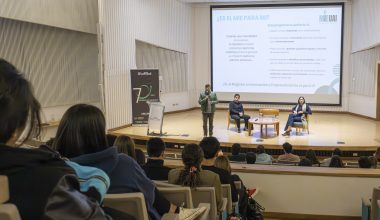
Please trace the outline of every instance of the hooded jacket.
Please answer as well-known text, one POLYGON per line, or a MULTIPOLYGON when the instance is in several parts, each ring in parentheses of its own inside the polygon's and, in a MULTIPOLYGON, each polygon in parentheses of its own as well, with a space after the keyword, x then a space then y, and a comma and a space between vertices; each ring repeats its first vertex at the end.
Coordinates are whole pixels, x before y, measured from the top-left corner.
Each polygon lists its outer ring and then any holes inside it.
POLYGON ((153 206, 155 193, 155 184, 148 178, 147 178, 142 168, 138 165, 136 161, 127 155, 118 153, 116 147, 111 147, 102 151, 94 153, 81 155, 80 157, 71 158, 71 160, 81 165, 95 167, 102 170, 110 177, 111 183, 108 193, 118 193, 141 192, 143 193, 147 204, 147 208, 150 219, 160 219, 161 217, 153 206))
POLYGON ((9 202, 16 205, 23 220, 54 219, 90 219, 94 220, 107 219, 103 211, 95 199, 90 198, 79 192, 79 183, 77 178, 73 169, 66 164, 57 154, 38 149, 31 149, 15 148, 0 144, 0 175, 4 175, 8 176, 10 196, 9 202))

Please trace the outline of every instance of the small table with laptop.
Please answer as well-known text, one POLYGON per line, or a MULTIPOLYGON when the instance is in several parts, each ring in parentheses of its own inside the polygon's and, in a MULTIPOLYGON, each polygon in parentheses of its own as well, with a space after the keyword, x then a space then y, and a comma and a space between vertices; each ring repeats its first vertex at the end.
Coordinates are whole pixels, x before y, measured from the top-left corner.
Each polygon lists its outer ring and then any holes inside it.
POLYGON ((253 129, 254 131, 254 125, 260 125, 260 136, 264 135, 263 134, 263 128, 265 125, 265 134, 264 138, 267 138, 268 136, 268 125, 273 125, 276 136, 280 135, 279 134, 279 119, 271 117, 253 117, 255 118, 251 118, 248 122, 248 134, 250 137, 253 129))

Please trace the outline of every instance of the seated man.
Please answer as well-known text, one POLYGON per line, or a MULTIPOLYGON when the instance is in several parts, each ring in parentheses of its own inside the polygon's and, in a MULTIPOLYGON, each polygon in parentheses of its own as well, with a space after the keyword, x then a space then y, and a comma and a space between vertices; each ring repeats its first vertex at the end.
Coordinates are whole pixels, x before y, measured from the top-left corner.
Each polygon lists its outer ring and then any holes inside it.
POLYGON ((250 118, 250 116, 246 115, 244 115, 244 111, 242 103, 238 100, 240 100, 240 96, 239 94, 235 94, 234 97, 234 101, 230 102, 229 107, 230 115, 236 122, 237 127, 238 129, 238 133, 240 133, 240 119, 243 118, 245 123, 245 126, 244 130, 247 130, 248 128, 248 121, 250 118))
POLYGON ((164 156, 165 148, 166 148, 165 144, 161 138, 150 138, 146 144, 147 148, 147 152, 149 157, 146 164, 142 166, 143 169, 148 177, 152 180, 168 180, 168 174, 170 170, 171 169, 165 166, 164 165, 164 156))
POLYGON ((256 159, 256 163, 259 164, 272 164, 272 160, 273 160, 272 156, 271 156, 265 152, 265 147, 262 145, 258 145, 256 149, 256 154, 257 152, 256 159))
POLYGON ((223 155, 222 151, 221 150, 219 141, 214 137, 204 137, 200 143, 200 147, 202 148, 204 155, 204 159, 203 159, 201 168, 204 170, 208 170, 213 172, 219 175, 220 180, 221 184, 230 184, 231 188, 232 201, 237 203, 238 199, 238 194, 232 177, 230 173, 224 169, 218 168, 214 166, 214 163, 217 157, 223 155))
POLYGON ((292 145, 290 143, 286 142, 281 146, 283 146, 284 154, 279 156, 277 161, 280 163, 288 163, 286 162, 292 163, 290 162, 298 163, 300 162, 300 158, 299 156, 292 153, 292 145))
POLYGON ((241 147, 242 146, 238 143, 234 143, 231 148, 231 152, 232 154, 233 155, 229 156, 229 160, 231 161, 244 162, 246 161, 246 154, 242 153, 240 153, 241 147))

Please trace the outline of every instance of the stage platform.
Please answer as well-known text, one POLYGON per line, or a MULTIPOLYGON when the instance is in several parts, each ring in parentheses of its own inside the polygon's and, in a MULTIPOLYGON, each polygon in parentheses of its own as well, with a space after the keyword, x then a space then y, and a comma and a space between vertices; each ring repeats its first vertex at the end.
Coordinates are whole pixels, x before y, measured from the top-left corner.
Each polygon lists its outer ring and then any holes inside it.
MULTIPOLYGON (((330 156, 332 150, 337 147, 346 152, 347 157, 352 156, 369 155, 373 153, 380 144, 380 122, 370 119, 353 115, 340 113, 313 113, 311 116, 309 126, 311 134, 303 133, 297 136, 294 128, 290 137, 281 135, 283 131, 289 112, 281 112, 279 118, 280 120, 280 136, 275 136, 273 125, 268 127, 268 138, 263 138, 260 134, 260 127, 255 125, 252 136, 248 136, 248 132, 243 130, 238 134, 235 124, 231 124, 230 128, 227 130, 227 110, 217 110, 214 119, 214 135, 221 143, 224 150, 229 148, 234 143, 240 143, 246 151, 257 146, 258 144, 262 144, 268 149, 276 150, 273 154, 281 154, 282 145, 285 141, 291 143, 296 151, 304 151, 308 149, 313 149, 319 152, 319 156, 330 156)), ((163 129, 165 135, 161 137, 172 147, 177 147, 189 143, 197 143, 203 138, 202 117, 200 110, 198 109, 184 112, 165 114, 164 118, 163 129)), ((118 135, 122 134, 130 136, 138 143, 142 143, 151 137, 147 135, 147 126, 131 126, 123 129, 116 130, 110 133, 118 135)), ((252 117, 258 117, 258 110, 254 111, 245 112, 252 117)), ((243 122, 241 127, 244 127, 243 122)))

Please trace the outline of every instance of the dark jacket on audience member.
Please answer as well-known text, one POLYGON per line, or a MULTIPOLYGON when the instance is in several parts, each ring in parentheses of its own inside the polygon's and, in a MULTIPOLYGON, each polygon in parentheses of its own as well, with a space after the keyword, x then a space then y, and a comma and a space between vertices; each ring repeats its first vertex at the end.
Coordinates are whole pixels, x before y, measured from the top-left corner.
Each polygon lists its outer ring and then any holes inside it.
POLYGON ((80 186, 77 178, 73 169, 66 164, 57 154, 38 149, 27 149, 11 147, 0 144, 0 175, 4 175, 8 176, 10 196, 9 202, 16 205, 20 214, 22 220, 50 219, 80 219, 85 216, 88 219, 107 219, 104 214, 97 201, 93 198, 88 197, 79 192, 80 186), (82 204, 80 206, 72 204, 82 204))
POLYGON ((245 162, 246 160, 246 154, 242 153, 237 154, 239 155, 233 155, 229 156, 229 160, 232 161, 245 162))
POLYGON ((219 175, 220 180, 221 184, 230 184, 231 188, 232 200, 233 202, 237 202, 238 200, 238 194, 233 180, 230 174, 225 170, 218 168, 214 166, 206 166, 202 165, 202 169, 211 171, 219 175))
POLYGON ((142 167, 146 174, 148 178, 149 178, 152 180, 168 180, 168 174, 171 169, 165 166, 164 165, 164 160, 154 159, 148 159, 146 164, 142 166, 142 167))
POLYGON ((90 154, 86 154, 70 159, 82 165, 97 167, 107 173, 111 180, 111 184, 108 193, 118 193, 141 192, 143 193, 147 204, 147 208, 150 219, 160 219, 160 216, 157 211, 153 206, 155 193, 155 185, 151 180, 147 178, 144 172, 134 159, 124 154, 118 154, 116 147, 111 147, 102 151, 90 154))

